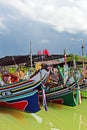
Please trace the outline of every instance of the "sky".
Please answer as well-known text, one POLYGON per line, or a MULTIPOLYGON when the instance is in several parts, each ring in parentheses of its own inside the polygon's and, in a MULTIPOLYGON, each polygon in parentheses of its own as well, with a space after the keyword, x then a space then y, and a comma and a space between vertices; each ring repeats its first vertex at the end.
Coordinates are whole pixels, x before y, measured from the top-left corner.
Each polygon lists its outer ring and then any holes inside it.
POLYGON ((82 55, 82 52, 81 47, 83 42, 84 44, 84 55, 86 55, 87 53, 87 0, 0 0, 0 57, 12 55, 20 55, 29 54, 30 52, 30 41, 32 44, 32 53, 37 55, 37 51, 40 50, 48 49, 51 55, 52 54, 63 54, 65 49, 67 54, 72 54, 82 55))

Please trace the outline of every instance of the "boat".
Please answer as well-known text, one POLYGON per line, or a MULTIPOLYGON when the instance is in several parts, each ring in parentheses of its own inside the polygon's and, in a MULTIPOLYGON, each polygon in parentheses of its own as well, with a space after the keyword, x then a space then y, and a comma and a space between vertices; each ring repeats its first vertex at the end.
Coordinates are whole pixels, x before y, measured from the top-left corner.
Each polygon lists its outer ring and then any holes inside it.
MULTIPOLYGON (((68 74, 67 70, 68 72, 67 66, 63 66, 65 67, 65 72, 63 73, 65 73, 64 75, 59 66, 57 67, 58 71, 55 75, 55 72, 52 72, 52 74, 50 74, 50 80, 45 84, 46 88, 45 90, 46 98, 47 102, 53 102, 63 104, 69 106, 76 106, 80 104, 81 104, 81 98, 80 89, 77 81, 74 76, 70 76, 70 77, 66 74, 68 74), (58 72, 58 76, 57 75, 58 72), (59 78, 57 77, 59 76, 59 78)), ((40 98, 42 101, 42 91, 40 94, 40 98)))
POLYGON ((24 79, 17 82, 12 83, 1 86, 0 87, 0 106, 6 107, 13 108, 26 112, 33 113, 38 112, 40 109, 39 94, 39 88, 40 90, 43 84, 44 84, 47 79, 49 74, 46 70, 43 69, 41 70, 36 73, 32 77, 28 79, 24 79))
MULTIPOLYGON (((47 102, 53 102, 66 105, 69 106, 76 106, 81 103, 81 96, 80 96, 78 87, 76 83, 75 82, 70 85, 71 86, 65 87, 62 85, 50 88, 49 89, 45 91, 46 97, 47 102)), ((40 95, 40 98, 42 98, 42 95, 40 95)))

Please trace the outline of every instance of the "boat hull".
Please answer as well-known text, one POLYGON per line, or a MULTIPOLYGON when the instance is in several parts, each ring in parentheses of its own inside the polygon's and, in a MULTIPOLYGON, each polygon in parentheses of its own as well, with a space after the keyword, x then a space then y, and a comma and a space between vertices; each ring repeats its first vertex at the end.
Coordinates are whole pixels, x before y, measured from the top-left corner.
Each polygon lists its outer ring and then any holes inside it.
POLYGON ((38 98, 39 100, 38 96, 38 92, 36 89, 35 91, 22 95, 12 97, 12 98, 7 97, 7 98, 1 100, 0 102, 0 106, 2 106, 12 108, 26 112, 33 113, 38 112, 40 109, 39 101, 38 98))
POLYGON ((39 100, 38 96, 39 96, 38 92, 40 88, 41 89, 42 84, 46 81, 48 76, 48 72, 47 72, 44 70, 41 71, 44 73, 39 72, 36 74, 31 78, 27 80, 26 79, 19 82, 17 82, 10 84, 5 85, 0 87, 0 106, 2 106, 6 107, 13 108, 27 112, 34 113, 39 111, 40 109, 39 100))
POLYGON ((57 95, 53 98, 47 98, 47 101, 50 101, 56 103, 65 105, 70 106, 76 106, 78 103, 75 102, 74 95, 72 91, 71 93, 70 93, 63 95, 59 96, 57 95))
MULTIPOLYGON (((79 104, 80 104, 80 99, 81 101, 80 96, 81 98, 80 92, 77 88, 76 90, 76 83, 73 84, 69 87, 64 88, 60 88, 60 86, 54 87, 56 88, 51 88, 47 91, 46 92, 46 100, 50 102, 53 102, 63 104, 69 106, 75 106, 79 104)), ((41 99, 41 94, 40 97, 41 99)))

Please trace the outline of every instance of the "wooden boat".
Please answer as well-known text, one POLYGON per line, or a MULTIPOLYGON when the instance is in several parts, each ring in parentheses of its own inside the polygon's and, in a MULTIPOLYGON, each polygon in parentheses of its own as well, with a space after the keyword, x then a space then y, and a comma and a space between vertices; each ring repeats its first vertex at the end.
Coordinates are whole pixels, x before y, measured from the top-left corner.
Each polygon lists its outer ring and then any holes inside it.
MULTIPOLYGON (((78 87, 76 83, 75 82, 68 87, 59 86, 51 88, 48 90, 47 89, 45 93, 46 95, 46 100, 52 102, 58 103, 70 106, 75 106, 81 103, 81 99, 79 91, 80 90, 76 87, 78 87)), ((40 98, 42 98, 42 95, 40 95, 40 98)))
POLYGON ((40 110, 39 97, 38 92, 42 85, 47 80, 48 76, 48 72, 45 70, 41 70, 40 72, 39 70, 37 74, 36 74, 31 78, 27 80, 25 79, 21 81, 12 83, 13 84, 9 84, 1 86, 0 87, 0 106, 3 106, 13 108, 27 112, 33 113, 38 111, 40 110))
MULTIPOLYGON (((61 71, 59 67, 58 66, 59 72, 60 77, 59 78, 55 78, 58 77, 54 75, 56 74, 53 73, 49 76, 51 76, 49 82, 48 82, 44 85, 47 87, 45 91, 47 92, 45 92, 46 96, 46 99, 47 101, 59 103, 70 106, 75 106, 81 103, 81 101, 80 88, 79 88, 77 80, 75 80, 74 76, 68 77, 67 74, 68 74, 65 70, 66 74, 65 76, 61 71)), ((42 99, 42 95, 40 92, 40 99, 42 99)))

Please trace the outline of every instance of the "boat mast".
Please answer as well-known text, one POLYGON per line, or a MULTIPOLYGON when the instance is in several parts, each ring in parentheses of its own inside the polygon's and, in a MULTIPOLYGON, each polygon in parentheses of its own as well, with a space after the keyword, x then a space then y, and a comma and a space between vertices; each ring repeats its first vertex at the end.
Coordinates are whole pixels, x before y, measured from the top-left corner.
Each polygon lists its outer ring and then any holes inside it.
POLYGON ((73 55, 73 64, 75 70, 76 68, 76 64, 75 55, 73 55))
POLYGON ((66 52, 65 48, 64 50, 64 60, 65 66, 67 63, 66 52))
POLYGON ((82 62, 83 72, 83 76, 84 74, 85 67, 84 64, 84 40, 81 47, 82 51, 82 62))
POLYGON ((64 48, 64 64, 65 62, 64 67, 64 85, 65 85, 68 78, 68 67, 66 54, 66 50, 64 48))
POLYGON ((32 53, 31 42, 30 43, 30 60, 31 72, 32 70, 32 53))

